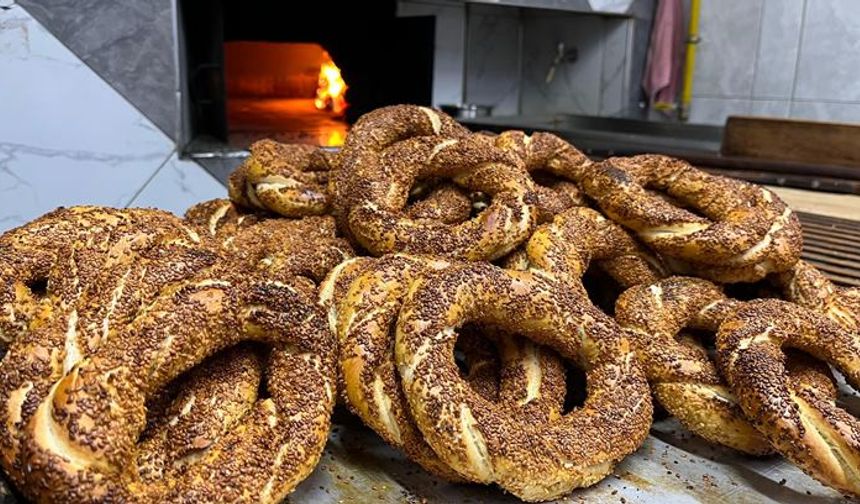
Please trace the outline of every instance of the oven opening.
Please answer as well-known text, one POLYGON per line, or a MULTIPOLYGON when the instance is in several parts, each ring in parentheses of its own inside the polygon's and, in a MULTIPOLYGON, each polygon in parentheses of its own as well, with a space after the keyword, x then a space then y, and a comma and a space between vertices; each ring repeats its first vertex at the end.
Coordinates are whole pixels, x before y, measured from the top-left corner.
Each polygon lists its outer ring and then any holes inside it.
POLYGON ((180 35, 179 63, 181 68, 180 99, 183 105, 182 138, 183 153, 198 158, 240 156, 251 143, 262 138, 271 138, 277 141, 335 147, 342 144, 350 125, 362 114, 383 106, 402 103, 432 105, 435 20, 432 16, 398 17, 396 1, 360 2, 335 0, 322 7, 316 2, 232 2, 213 0, 179 0, 178 23, 180 35))

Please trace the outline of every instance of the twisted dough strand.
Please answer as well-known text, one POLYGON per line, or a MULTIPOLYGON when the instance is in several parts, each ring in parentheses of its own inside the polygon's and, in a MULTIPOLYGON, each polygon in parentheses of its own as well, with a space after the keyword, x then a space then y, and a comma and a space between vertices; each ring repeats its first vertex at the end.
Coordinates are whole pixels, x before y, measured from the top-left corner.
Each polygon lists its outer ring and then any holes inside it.
POLYGON ((656 155, 643 155, 627 158, 611 158, 590 168, 589 175, 580 181, 583 190, 596 201, 607 216, 636 232, 639 238, 666 258, 675 259, 670 264, 677 273, 686 274, 694 272, 699 276, 719 282, 751 282, 759 280, 770 273, 789 270, 798 260, 802 246, 800 225, 795 214, 774 194, 768 190, 745 182, 710 175, 680 160, 656 155), (663 191, 679 205, 648 191, 663 191), (695 213, 685 208, 693 208, 701 214, 695 213))
MULTIPOLYGON (((671 277, 655 283, 636 286, 624 292, 616 303, 616 319, 620 325, 631 331, 654 394, 659 402, 689 430, 707 440, 753 455, 761 455, 773 452, 769 442, 747 420, 738 403, 738 399, 725 384, 703 345, 691 337, 682 335, 685 329, 703 329, 715 333, 721 322, 730 317, 743 306, 742 302, 727 298, 717 286, 705 280, 688 277, 671 277)), ((797 381, 795 388, 804 387, 825 397, 835 398, 836 390, 830 374, 825 366, 798 355, 792 355, 790 379, 797 381)))
POLYGON ((860 421, 837 405, 832 397, 821 396, 808 388, 792 389, 786 375, 783 348, 796 348, 832 365, 841 372, 853 387, 860 387, 860 346, 855 338, 824 316, 789 302, 778 300, 757 300, 749 303, 721 325, 717 337, 717 362, 747 417, 780 453, 818 481, 854 496, 860 495, 860 421))

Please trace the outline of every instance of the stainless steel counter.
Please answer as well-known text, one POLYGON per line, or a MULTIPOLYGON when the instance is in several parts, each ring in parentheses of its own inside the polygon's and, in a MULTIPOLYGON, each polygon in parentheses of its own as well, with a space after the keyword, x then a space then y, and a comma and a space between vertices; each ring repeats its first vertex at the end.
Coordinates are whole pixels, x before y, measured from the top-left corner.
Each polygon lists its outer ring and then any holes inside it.
POLYGON ((557 134, 588 154, 601 155, 623 155, 642 152, 659 152, 680 156, 688 154, 706 154, 715 155, 719 154, 724 128, 717 126, 649 121, 634 119, 559 114, 551 115, 517 116, 496 116, 463 120, 462 122, 473 129, 485 129, 496 132, 511 129, 522 129, 528 131, 549 131, 557 134))

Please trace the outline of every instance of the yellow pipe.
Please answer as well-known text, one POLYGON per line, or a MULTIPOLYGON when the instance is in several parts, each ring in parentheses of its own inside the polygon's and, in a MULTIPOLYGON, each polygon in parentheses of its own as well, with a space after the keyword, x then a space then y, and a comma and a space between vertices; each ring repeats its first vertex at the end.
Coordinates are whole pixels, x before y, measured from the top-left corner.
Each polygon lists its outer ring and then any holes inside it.
POLYGON ((695 65, 696 47, 699 42, 699 34, 698 30, 700 9, 700 0, 691 0, 690 9, 690 16, 686 46, 686 55, 683 73, 682 94, 681 99, 680 118, 685 121, 689 118, 689 111, 692 99, 693 80, 695 65))

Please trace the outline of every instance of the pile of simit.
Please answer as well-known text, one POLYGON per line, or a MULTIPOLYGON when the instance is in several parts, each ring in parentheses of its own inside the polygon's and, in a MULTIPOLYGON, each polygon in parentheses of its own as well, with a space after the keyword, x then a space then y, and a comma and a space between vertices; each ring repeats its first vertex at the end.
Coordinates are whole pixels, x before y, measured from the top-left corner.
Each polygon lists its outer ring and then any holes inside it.
POLYGON ((339 153, 261 140, 230 180, 230 199, 196 204, 183 220, 157 210, 86 207, 59 209, 0 237, 0 341, 7 350, 0 367, 0 461, 7 476, 25 496, 39 502, 280 502, 315 468, 326 442, 332 409, 338 398, 379 435, 428 471, 449 481, 494 484, 526 501, 551 500, 603 479, 645 440, 652 420, 653 398, 690 430, 705 439, 754 455, 778 452, 818 480, 847 494, 860 495, 860 421, 837 406, 831 364, 855 387, 860 386, 860 290, 840 290, 799 257, 802 244, 799 220, 774 193, 752 184, 709 175, 680 160, 654 155, 592 161, 556 135, 510 131, 496 136, 470 132, 440 112, 412 105, 377 109, 358 120, 339 153), (588 382, 584 404, 566 411, 569 367, 582 369, 588 382), (714 335, 715 353, 689 334, 694 329, 714 335), (757 295, 732 298, 740 283, 757 295))

